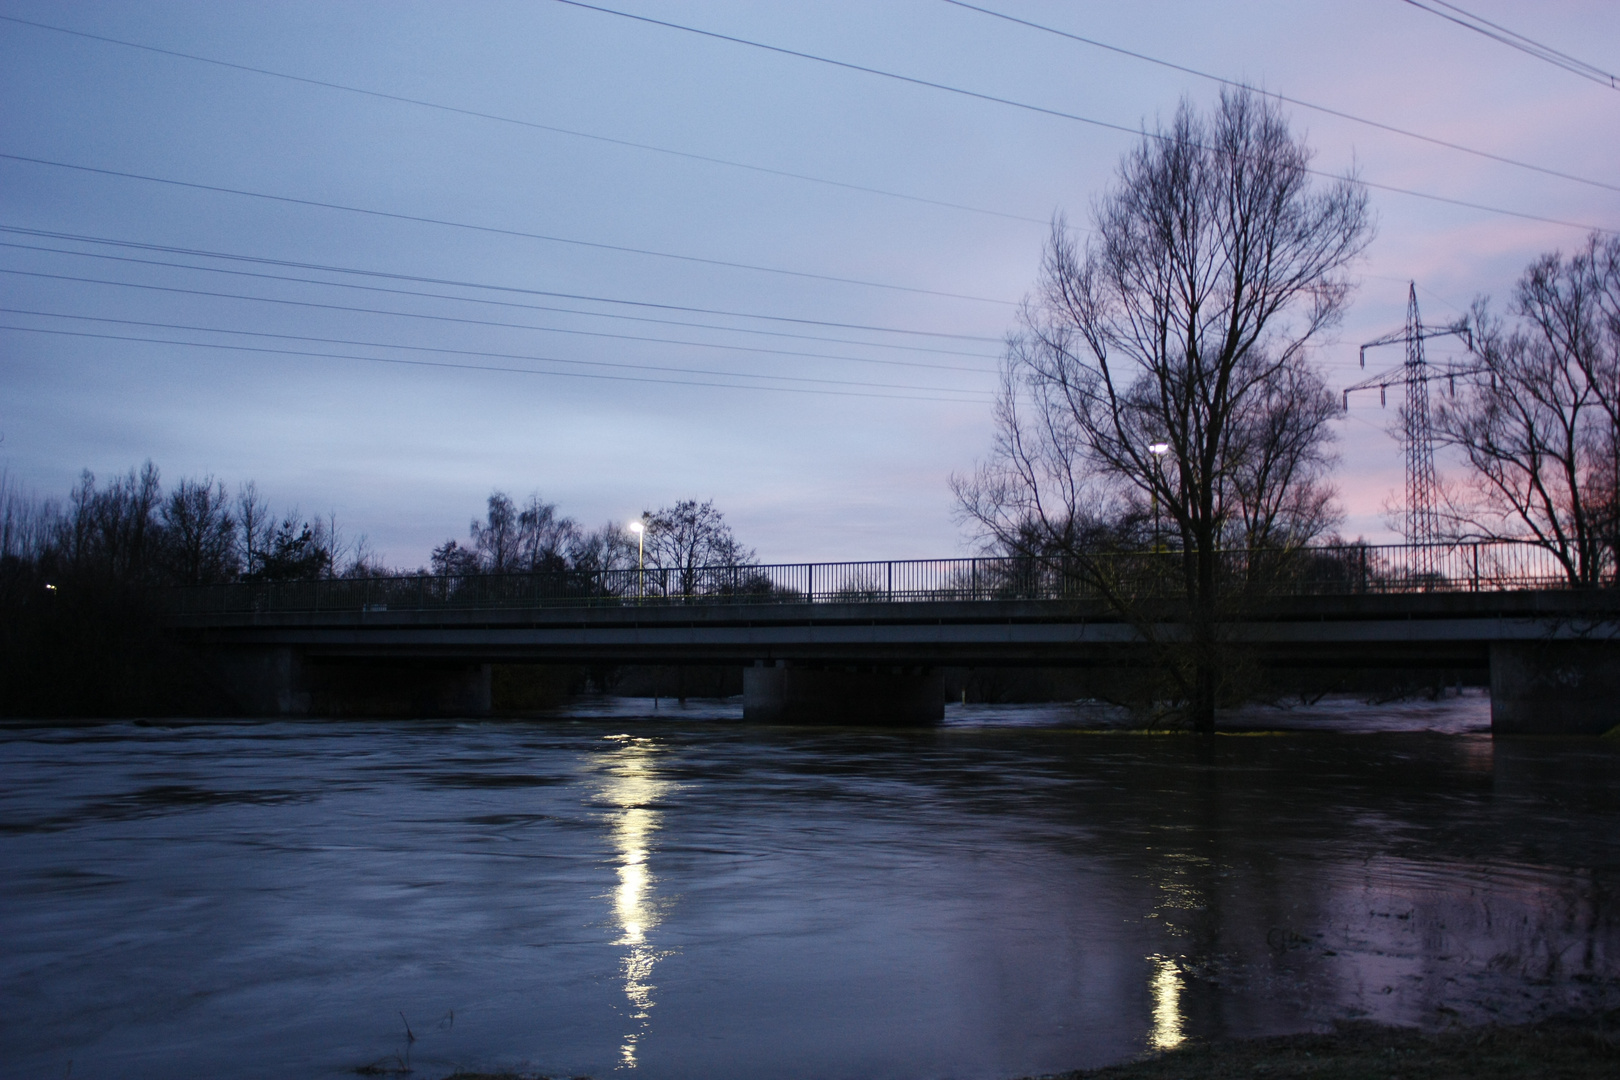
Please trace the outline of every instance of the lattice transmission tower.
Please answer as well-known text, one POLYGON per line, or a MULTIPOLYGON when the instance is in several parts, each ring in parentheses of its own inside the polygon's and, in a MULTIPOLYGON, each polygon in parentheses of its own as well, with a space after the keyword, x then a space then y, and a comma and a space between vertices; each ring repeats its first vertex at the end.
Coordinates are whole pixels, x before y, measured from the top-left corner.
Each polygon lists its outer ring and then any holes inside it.
POLYGON ((1412 572, 1426 581, 1436 572, 1434 547, 1439 533, 1436 507, 1438 492, 1428 386, 1432 377, 1452 379, 1465 371, 1451 368, 1442 371, 1431 368, 1426 360, 1423 342, 1430 338, 1454 335, 1465 339, 1472 349, 1471 331, 1462 323, 1441 327, 1427 327, 1421 322, 1414 283, 1410 283, 1407 317, 1403 328, 1360 346, 1360 365, 1365 369, 1367 349, 1404 343, 1406 354, 1405 364, 1344 389, 1345 409, 1351 392, 1377 388, 1384 405, 1388 386, 1406 386, 1406 403, 1403 418, 1403 436, 1406 464, 1405 542, 1411 546, 1412 572))

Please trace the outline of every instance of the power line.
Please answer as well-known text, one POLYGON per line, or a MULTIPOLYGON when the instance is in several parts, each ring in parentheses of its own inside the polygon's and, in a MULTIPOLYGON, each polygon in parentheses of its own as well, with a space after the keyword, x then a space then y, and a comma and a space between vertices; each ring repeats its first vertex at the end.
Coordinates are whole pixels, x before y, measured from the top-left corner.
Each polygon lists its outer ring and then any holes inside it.
POLYGON ((970 395, 985 400, 983 391, 947 387, 876 383, 850 380, 787 376, 596 360, 579 360, 492 351, 445 348, 259 331, 253 331, 98 316, 76 315, 7 307, 0 307, 0 311, 9 314, 115 324, 155 329, 175 330, 386 349, 583 366, 747 379, 880 389, 891 389, 970 395))
POLYGON ((1612 191, 1620 191, 1620 185, 1580 176, 1471 147, 1282 94, 1257 88, 1243 82, 1226 78, 1186 66, 960 0, 943 0, 944 3, 1172 70, 1233 87, 1251 90, 1285 103, 1481 158, 1563 179, 1612 191))
POLYGON ((173 50, 1 14, 1 20, 49 31, 157 54, 418 107, 717 165, 961 211, 1045 225, 1047 220, 816 176, 587 132, 401 95, 173 50))
MULTIPOLYGON (((982 353, 798 333, 685 321, 590 310, 394 288, 348 282, 274 274, 138 257, 0 241, 0 248, 42 252, 133 264, 299 284, 308 284, 393 295, 577 315, 603 319, 713 330, 729 333, 745 334, 915 352, 992 359, 996 357, 982 353)), ((550 329, 543 327, 528 327, 539 330, 550 329)), ((521 324, 492 323, 516 326, 521 324)), ((664 340, 631 338, 635 340, 664 340)), ((389 313, 406 315, 414 313, 389 313)))
POLYGON ((973 402, 965 398, 941 398, 795 387, 755 386, 733 383, 662 379, 637 376, 551 371, 495 365, 466 364, 324 352, 216 343, 202 343, 183 340, 97 333, 0 324, 0 330, 82 338, 303 357, 356 360, 397 365, 555 377, 712 388, 899 400, 932 401, 959 404, 973 402))
POLYGON ((428 224, 614 252, 640 255, 706 265, 953 299, 1016 307, 1016 302, 859 279, 638 248, 402 213, 200 183, 0 152, 0 159, 204 191, 252 198, 422 224, 428 224))
POLYGON ((539 296, 658 310, 722 316, 790 324, 856 330, 900 335, 989 342, 1000 342, 999 338, 764 314, 553 291, 499 284, 467 281, 278 259, 224 252, 170 246, 14 226, 0 225, 0 232, 134 249, 341 274, 534 296, 539 296))
POLYGON ((1410 5, 1572 73, 1612 89, 1620 90, 1620 77, 1474 14, 1444 0, 1430 0, 1448 11, 1440 11, 1417 0, 1403 0, 1410 5))
MULTIPOLYGON (((1072 121, 1107 130, 1164 141, 1166 136, 1070 112, 800 51, 574 0, 552 0, 560 4, 797 58, 1034 113, 1072 121)), ((1616 230, 1508 209, 1367 180, 1356 180, 1366 187, 1434 202, 1545 223, 1580 229, 1587 232, 1620 233, 1616 230)), ((1330 180, 1343 179, 1327 172, 1307 167, 1302 172, 1330 180)))
POLYGON ((794 351, 677 340, 548 327, 460 317, 357 307, 319 302, 221 292, 192 288, 52 273, 0 267, 0 273, 54 280, 103 285, 162 292, 364 314, 371 314, 468 325, 547 332, 665 344, 674 344, 741 352, 771 354, 985 374, 985 368, 794 351))

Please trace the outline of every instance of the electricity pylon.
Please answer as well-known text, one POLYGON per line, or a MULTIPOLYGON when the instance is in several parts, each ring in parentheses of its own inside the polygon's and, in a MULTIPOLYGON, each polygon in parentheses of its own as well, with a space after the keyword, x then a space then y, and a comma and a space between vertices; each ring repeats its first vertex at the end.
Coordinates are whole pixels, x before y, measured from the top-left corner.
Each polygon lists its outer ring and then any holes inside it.
POLYGON ((1461 370, 1434 371, 1425 360, 1423 341, 1430 338, 1454 335, 1464 338, 1472 349, 1471 331, 1462 322, 1445 327, 1429 327, 1421 324, 1414 282, 1409 285, 1409 300, 1405 327, 1360 346, 1360 365, 1365 370, 1367 349, 1400 343, 1406 345, 1405 363, 1344 390, 1345 409, 1351 392, 1378 388, 1384 405, 1388 386, 1406 386, 1406 406, 1403 418, 1406 465, 1406 495, 1405 540, 1411 546, 1412 572, 1421 580, 1431 580, 1436 570, 1433 549, 1439 531, 1436 508, 1438 485, 1435 468, 1428 386, 1430 378, 1438 375, 1454 380, 1461 370))

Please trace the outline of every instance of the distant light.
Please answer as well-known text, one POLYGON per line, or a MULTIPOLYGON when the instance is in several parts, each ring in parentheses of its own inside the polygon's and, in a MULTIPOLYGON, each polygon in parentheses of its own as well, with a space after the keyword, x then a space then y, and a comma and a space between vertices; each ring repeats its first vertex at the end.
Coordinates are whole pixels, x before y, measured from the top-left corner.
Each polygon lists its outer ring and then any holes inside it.
POLYGON ((634 521, 629 524, 628 528, 633 532, 639 534, 645 531, 645 525, 640 521, 634 521))
POLYGON ((53 592, 57 591, 57 585, 47 583, 45 586, 45 590, 53 592))
POLYGON ((1159 442, 1150 445, 1149 449, 1153 454, 1162 456, 1170 451, 1170 445, 1166 442, 1159 442))

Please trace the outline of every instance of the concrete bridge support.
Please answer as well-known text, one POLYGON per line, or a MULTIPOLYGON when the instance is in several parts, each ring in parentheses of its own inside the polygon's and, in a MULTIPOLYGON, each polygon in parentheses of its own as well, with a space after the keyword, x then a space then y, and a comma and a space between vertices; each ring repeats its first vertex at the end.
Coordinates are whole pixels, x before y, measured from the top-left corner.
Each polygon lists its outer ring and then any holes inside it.
POLYGON ((1550 641, 1497 641, 1490 645, 1492 733, 1496 735, 1540 734, 1547 735, 1598 735, 1620 726, 1620 641, 1550 641))
POLYGON ((882 666, 857 669, 845 667, 755 666, 744 669, 744 716, 748 722, 793 724, 928 725, 940 723, 944 712, 944 674, 927 668, 882 666))
POLYGON ((244 713, 254 716, 302 717, 306 716, 435 718, 485 716, 491 711, 491 665, 461 661, 429 661, 357 659, 321 660, 289 646, 261 649, 231 649, 216 655, 225 686, 244 713))

